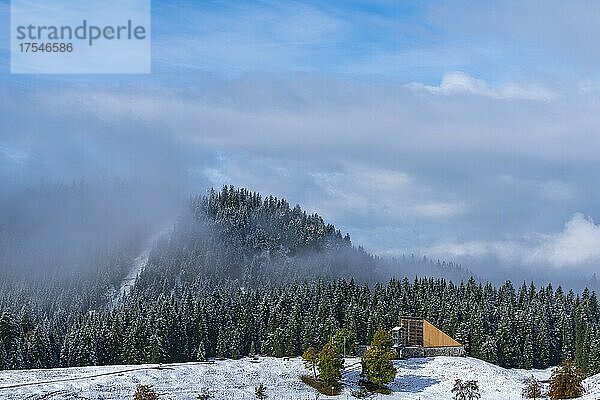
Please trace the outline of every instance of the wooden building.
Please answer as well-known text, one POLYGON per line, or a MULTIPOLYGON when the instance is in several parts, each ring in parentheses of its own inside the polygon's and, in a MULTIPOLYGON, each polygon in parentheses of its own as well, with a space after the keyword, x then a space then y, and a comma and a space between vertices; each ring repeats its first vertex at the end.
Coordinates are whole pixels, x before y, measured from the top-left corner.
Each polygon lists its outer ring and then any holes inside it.
POLYGON ((395 348, 400 358, 425 357, 429 357, 441 355, 460 356, 464 356, 464 347, 457 341, 424 319, 420 318, 401 317, 398 326, 392 329, 392 336, 395 348))

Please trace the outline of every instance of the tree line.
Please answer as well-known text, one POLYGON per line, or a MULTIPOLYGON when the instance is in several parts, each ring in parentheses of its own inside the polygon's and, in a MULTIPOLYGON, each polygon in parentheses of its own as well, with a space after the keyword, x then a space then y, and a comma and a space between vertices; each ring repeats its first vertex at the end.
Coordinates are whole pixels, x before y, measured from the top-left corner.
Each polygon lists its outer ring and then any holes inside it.
POLYGON ((121 305, 113 309, 86 312, 73 319, 60 315, 55 318, 40 318, 27 307, 16 313, 0 311, 0 368, 20 368, 193 361, 213 357, 237 358, 254 354, 279 357, 300 356, 307 347, 322 348, 340 328, 346 328, 354 339, 348 343, 349 354, 356 343, 369 343, 378 329, 390 330, 401 316, 410 315, 425 318, 461 342, 469 355, 506 367, 545 368, 573 358, 586 374, 600 373, 600 349, 598 301, 596 295, 585 289, 580 295, 550 286, 537 288, 533 285, 522 285, 516 290, 510 281, 498 288, 472 280, 457 285, 444 279, 423 278, 412 281, 391 279, 387 284, 366 285, 343 279, 249 288, 240 288, 236 282, 204 280, 153 298, 144 297, 145 291, 135 292, 121 305))
POLYGON ((208 357, 241 357, 246 355, 299 356, 309 347, 322 348, 340 328, 348 330, 356 343, 369 343, 378 329, 390 330, 401 316, 424 317, 463 344, 468 354, 505 367, 544 368, 573 358, 586 374, 600 372, 600 328, 597 296, 587 289, 579 293, 546 286, 504 284, 498 287, 471 279, 457 279, 467 273, 460 266, 410 257, 387 262, 352 245, 351 240, 316 214, 310 214, 277 198, 231 187, 190 198, 188 210, 179 218, 171 233, 155 244, 148 262, 128 296, 113 307, 111 287, 117 287, 127 271, 126 261, 137 246, 131 245, 95 258, 95 273, 87 278, 80 276, 69 284, 19 283, 8 279, 0 281, 0 369, 202 360, 208 357), (455 278, 384 279, 392 270, 399 276, 415 276, 417 269, 424 275, 448 275, 455 278))

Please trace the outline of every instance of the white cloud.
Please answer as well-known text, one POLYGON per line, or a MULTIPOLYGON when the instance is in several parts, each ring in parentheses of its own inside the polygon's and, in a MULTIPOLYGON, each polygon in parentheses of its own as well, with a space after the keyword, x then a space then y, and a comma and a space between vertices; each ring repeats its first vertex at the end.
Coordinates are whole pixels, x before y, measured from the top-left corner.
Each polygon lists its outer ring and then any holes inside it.
POLYGON ((23 163, 29 158, 29 154, 24 151, 17 149, 13 148, 0 144, 0 157, 17 164, 23 163))
MULTIPOLYGON (((71 132, 75 139, 111 140, 114 132, 106 126, 136 131, 142 139, 147 131, 189 153, 189 158, 181 158, 178 150, 173 157, 196 168, 193 172, 218 187, 225 182, 283 196, 351 232, 356 242, 381 254, 422 253, 443 259, 465 257, 464 266, 494 257, 516 268, 554 267, 557 263, 531 256, 551 239, 538 236, 526 238, 527 232, 546 232, 562 224, 574 209, 595 213, 594 199, 600 194, 594 172, 599 164, 597 154, 600 138, 593 134, 600 123, 595 100, 578 92, 563 92, 548 102, 500 100, 492 96, 498 89, 468 76, 446 77, 434 95, 423 85, 418 90, 394 86, 353 84, 301 75, 289 79, 252 76, 208 87, 199 94, 179 95, 177 91, 161 90, 130 91, 105 89, 59 92, 48 90, 32 99, 56 121, 74 121, 61 131, 71 132), (97 127, 98 135, 79 131, 84 126, 97 127)), ((14 123, 15 136, 25 129, 14 123)), ((38 132, 41 138, 49 137, 45 131, 38 132)), ((3 116, 19 115, 3 110, 3 116)))
POLYGON ((437 194, 433 194, 428 185, 415 179, 404 172, 384 169, 352 166, 346 166, 342 172, 321 172, 313 174, 318 191, 311 197, 323 205, 329 202, 331 210, 336 210, 335 214, 345 213, 375 218, 379 218, 382 224, 391 225, 402 224, 408 219, 422 218, 431 219, 449 218, 461 214, 465 211, 465 205, 446 201, 436 201, 437 194))
POLYGON ((434 94, 448 95, 461 94, 470 94, 500 99, 519 99, 549 101, 555 96, 550 90, 541 86, 531 85, 525 86, 510 82, 499 86, 493 87, 488 84, 484 80, 475 78, 465 73, 458 71, 451 71, 444 74, 438 87, 419 83, 412 83, 407 86, 417 91, 424 90, 434 94))
POLYGON ((428 90, 433 93, 448 94, 467 92, 478 94, 489 94, 490 90, 484 80, 474 78, 462 72, 454 71, 456 72, 448 72, 443 75, 439 86, 435 86, 421 85, 420 87, 428 90))
POLYGON ((565 225, 563 231, 549 235, 536 234, 517 239, 502 241, 470 241, 462 243, 444 243, 429 248, 429 254, 437 256, 448 256, 460 258, 480 258, 493 257, 505 263, 524 265, 535 268, 544 268, 551 267, 555 269, 582 268, 595 267, 594 263, 600 263, 600 225, 594 223, 592 219, 577 212, 565 225))
POLYGON ((503 261, 513 261, 521 257, 526 251, 526 247, 515 242, 509 241, 493 241, 489 242, 479 241, 470 241, 462 243, 445 243, 430 247, 426 253, 438 257, 449 256, 453 258, 459 257, 479 258, 493 256, 503 261))
POLYGON ((343 170, 334 172, 326 171, 317 172, 312 174, 316 187, 310 195, 308 200, 314 208, 323 208, 325 213, 332 216, 337 220, 342 220, 349 215, 360 216, 365 219, 371 216, 380 220, 389 220, 396 221, 404 216, 405 210, 401 205, 412 182, 412 178, 400 171, 354 166, 346 166, 343 170))
POLYGON ((577 213, 566 223, 563 231, 550 237, 540 246, 533 250, 528 259, 529 262, 540 264, 548 263, 557 268, 584 265, 588 265, 595 262, 600 262, 600 225, 595 224, 593 220, 589 217, 585 217, 583 214, 577 213))
POLYGON ((224 185, 231 184, 232 179, 222 171, 217 168, 205 167, 201 173, 205 176, 214 188, 219 188, 224 185))
POLYGON ((580 95, 589 96, 589 98, 597 99, 600 92, 600 80, 595 78, 594 79, 587 78, 580 80, 573 85, 578 91, 580 95))
POLYGON ((325 187, 330 193, 341 187, 360 187, 361 191, 365 193, 369 193, 394 192, 400 188, 404 188, 412 182, 412 179, 405 173, 399 171, 378 169, 360 168, 352 168, 348 167, 345 172, 323 173, 319 173, 315 174, 315 180, 321 186, 325 187))
POLYGON ((558 202, 572 201, 576 196, 577 192, 571 183, 554 178, 542 180, 538 178, 534 179, 525 179, 521 177, 508 174, 501 174, 493 179, 499 184, 504 186, 506 190, 521 190, 526 191, 532 194, 536 194, 541 199, 558 202))
POLYGON ((444 0, 430 6, 428 16, 429 22, 440 29, 448 37, 456 36, 470 39, 464 42, 466 46, 471 46, 475 43, 486 43, 493 48, 495 53, 507 52, 513 57, 502 60, 502 67, 506 68, 516 62, 539 73, 558 72, 574 75, 584 70, 592 71, 597 68, 600 57, 600 51, 597 45, 597 38, 600 33, 597 17, 600 11, 600 3, 593 1, 563 1, 557 0, 529 1, 507 0, 494 3, 494 7, 490 7, 487 2, 477 2, 462 0, 444 0), (576 65, 576 69, 571 68, 576 65))
POLYGON ((414 210, 417 216, 434 218, 441 217, 449 217, 454 216, 460 214, 464 211, 464 207, 462 205, 443 202, 436 202, 432 203, 419 204, 414 206, 414 210))

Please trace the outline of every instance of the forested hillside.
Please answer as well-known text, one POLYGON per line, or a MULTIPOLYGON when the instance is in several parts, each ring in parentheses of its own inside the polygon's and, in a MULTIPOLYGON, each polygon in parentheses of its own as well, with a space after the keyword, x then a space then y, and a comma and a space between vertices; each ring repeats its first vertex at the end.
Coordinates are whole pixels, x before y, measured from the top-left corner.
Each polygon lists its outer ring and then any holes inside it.
MULTIPOLYGON (((469 274, 459 266, 410 257, 397 260, 385 260, 367 253, 360 247, 354 247, 348 234, 343 234, 317 214, 308 214, 297 205, 292 208, 286 200, 269 196, 264 199, 257 193, 225 186, 220 192, 211 191, 206 195, 197 196, 191 199, 189 212, 179 219, 171 235, 159 243, 152 253, 149 264, 141 277, 138 290, 160 279, 160 287, 172 289, 178 282, 190 283, 207 275, 214 279, 234 279, 245 285, 269 282, 280 282, 319 278, 328 279, 343 277, 371 283, 387 280, 391 277, 415 276, 419 275, 468 278, 469 274)), ((151 293, 155 293, 155 288, 150 288, 151 293)))
MULTIPOLYGON (((600 371, 600 317, 596 295, 586 290, 580 294, 558 288, 524 285, 517 289, 509 282, 498 288, 472 279, 455 279, 466 274, 459 266, 420 259, 382 260, 353 245, 348 235, 344 235, 316 214, 310 215, 280 199, 226 186, 221 191, 191 198, 187 212, 182 213, 172 230, 154 246, 147 264, 132 291, 113 308, 109 301, 110 281, 100 280, 93 274, 86 280, 80 276, 68 286, 37 286, 37 292, 24 284, 17 286, 3 284, 0 305, 0 368, 8 369, 152 362, 171 362, 197 360, 215 356, 235 358, 254 353, 277 356, 298 356, 309 345, 321 347, 339 327, 345 327, 356 339, 356 343, 368 343, 377 328, 390 329, 401 315, 424 317, 462 342, 470 355, 507 367, 543 368, 573 357, 588 374, 600 371), (42 305, 36 300, 42 296, 52 297, 51 306, 42 305), (95 290, 82 291, 87 285, 95 290), (415 275, 431 277, 414 279, 415 275), (103 288, 105 296, 97 296, 103 288)), ((101 271, 121 259, 108 254, 101 271)), ((127 272, 117 268, 119 277, 127 272)))

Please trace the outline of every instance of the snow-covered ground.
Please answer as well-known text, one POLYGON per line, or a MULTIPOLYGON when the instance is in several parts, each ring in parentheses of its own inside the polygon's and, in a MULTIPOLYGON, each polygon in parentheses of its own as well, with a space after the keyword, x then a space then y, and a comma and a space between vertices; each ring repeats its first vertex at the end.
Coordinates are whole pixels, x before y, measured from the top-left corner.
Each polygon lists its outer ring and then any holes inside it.
MULTIPOLYGON (((204 388, 209 388, 215 399, 254 399, 254 387, 261 383, 265 385, 270 399, 317 399, 316 392, 300 381, 300 375, 309 373, 303 368, 302 360, 297 358, 287 360, 274 358, 261 358, 257 364, 249 359, 217 361, 213 363, 192 363, 156 365, 92 367, 18 371, 0 371, 0 399, 131 399, 138 384, 152 385, 162 399, 195 399, 204 388)), ((378 395, 382 398, 393 400, 425 400, 452 399, 451 390, 455 379, 478 380, 483 400, 521 399, 522 380, 533 374, 540 380, 548 380, 551 369, 541 371, 509 370, 472 358, 438 357, 434 358, 397 361, 398 373, 396 379, 390 386, 393 392, 390 396, 378 395)), ((352 391, 356 390, 360 371, 359 359, 347 358, 346 363, 347 369, 344 375, 344 392, 338 396, 320 396, 320 398, 352 399, 352 391)), ((600 376, 594 376, 585 381, 588 392, 584 399, 589 400, 596 399, 600 394, 600 376)))
POLYGON ((151 250, 155 243, 163 236, 169 232, 171 226, 167 226, 151 237, 146 242, 144 248, 140 254, 132 261, 128 273, 122 281, 118 290, 113 289, 109 296, 112 305, 114 306, 126 295, 127 295, 135 283, 139 275, 147 264, 151 250))

